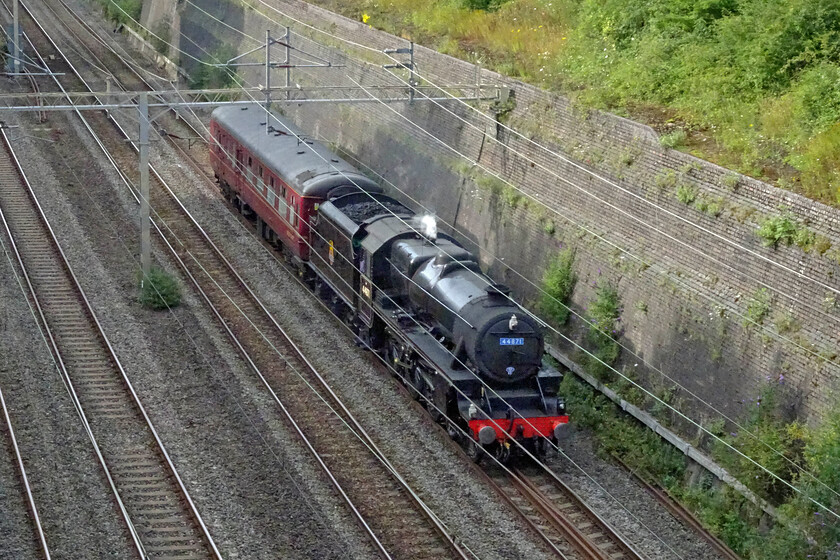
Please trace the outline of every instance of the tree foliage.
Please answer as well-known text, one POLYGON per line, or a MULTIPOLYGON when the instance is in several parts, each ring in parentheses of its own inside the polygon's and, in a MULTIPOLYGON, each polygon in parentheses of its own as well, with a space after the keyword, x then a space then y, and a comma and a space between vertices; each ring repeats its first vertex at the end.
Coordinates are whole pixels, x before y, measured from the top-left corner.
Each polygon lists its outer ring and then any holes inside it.
MULTIPOLYGON (((406 0, 361 2, 373 25, 429 45, 450 54, 471 59, 480 58, 485 65, 505 74, 572 95, 578 104, 656 120, 663 115, 704 133, 681 147, 718 163, 764 179, 785 178, 781 184, 828 203, 840 205, 840 6, 840 0, 532 0, 435 0, 423 3, 406 0)), ((360 3, 347 0, 310 0, 336 8, 346 4, 345 14, 356 14, 360 3)))

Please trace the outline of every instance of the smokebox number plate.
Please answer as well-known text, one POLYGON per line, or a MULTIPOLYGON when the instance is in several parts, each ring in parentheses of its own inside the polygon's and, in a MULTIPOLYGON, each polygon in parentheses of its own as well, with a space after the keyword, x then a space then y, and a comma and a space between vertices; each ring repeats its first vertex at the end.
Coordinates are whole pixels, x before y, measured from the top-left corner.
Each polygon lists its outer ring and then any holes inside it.
POLYGON ((500 346, 513 346, 524 345, 524 338, 505 338, 503 337, 499 339, 500 346))

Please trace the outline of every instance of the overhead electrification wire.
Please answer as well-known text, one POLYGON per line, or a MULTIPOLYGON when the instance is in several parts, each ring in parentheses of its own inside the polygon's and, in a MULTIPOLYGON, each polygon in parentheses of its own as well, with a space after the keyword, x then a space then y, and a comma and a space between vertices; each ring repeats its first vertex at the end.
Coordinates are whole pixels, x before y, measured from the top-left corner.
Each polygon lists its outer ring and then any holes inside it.
MULTIPOLYGON (((597 481, 596 481, 578 465, 572 460, 567 456, 566 455, 567 460, 568 460, 579 469, 588 477, 594 482, 597 484, 597 481)), ((613 496, 612 496, 614 500, 632 516, 635 518, 636 517, 632 512, 628 510, 626 506, 619 501, 621 500, 619 500, 613 496)), ((666 542, 665 544, 660 537, 653 531, 649 528, 647 528, 655 537, 661 541, 667 546, 668 546, 666 542)), ((246 319, 250 321, 250 320, 240 309, 240 312, 246 319)), ((643 526, 645 526, 643 522, 637 518, 636 518, 639 523, 643 526)), ((558 447, 558 452, 559 452, 565 456, 565 455, 558 447)), ((608 495, 611 495, 607 490, 602 488, 608 495)), ((209 273, 208 273, 206 273, 208 277, 210 277, 212 281, 212 277, 209 273)), ((197 260, 196 261, 201 267, 200 262, 199 264, 197 260)), ((479 378, 479 380, 483 382, 484 381, 479 378)), ((511 408, 512 410, 516 410, 512 407, 511 408)), ((500 429, 502 428, 499 425, 500 429)), ((467 396, 465 395, 464 395, 465 397, 467 396)), ((502 399, 503 401, 505 400, 503 399, 502 399)), ((519 416, 522 417, 522 415, 519 416)))
MULTIPOLYGON (((240 313, 272 348, 276 354, 285 360, 286 358, 273 344, 267 337, 239 307, 236 304, 212 276, 195 257, 191 252, 187 252, 190 256, 202 270, 237 309, 240 313)), ((402 476, 394 468, 386 458, 375 450, 369 447, 368 443, 364 440, 339 415, 339 418, 360 440, 374 455, 381 464, 396 478, 412 492, 414 492, 402 476)), ((430 516, 434 517, 441 526, 445 528, 446 525, 440 517, 415 493, 415 495, 421 507, 425 509, 430 516)), ((325 401, 323 396, 303 377, 301 373, 292 366, 291 368, 330 409, 334 414, 338 415, 336 411, 332 409, 331 405, 325 401)), ((155 211, 154 213, 158 218, 160 222, 164 224, 175 237, 179 243, 183 244, 177 235, 155 211)), ((124 175, 123 177, 127 184, 133 184, 124 175)), ((461 543, 465 550, 470 551, 467 546, 461 543)), ((269 391, 273 391, 269 386, 269 391)))
MULTIPOLYGON (((815 504, 836 516, 840 517, 838 514, 806 495, 798 488, 783 479, 765 467, 741 452, 717 436, 706 429, 701 425, 667 403, 663 401, 634 381, 626 377, 620 372, 597 358, 581 348, 585 352, 622 377, 665 406, 669 408, 685 419, 690 422, 740 455, 757 466, 771 476, 790 488, 803 495, 815 504)), ((570 343, 578 346, 574 342, 569 340, 570 343)), ((253 99, 259 104, 260 100, 253 99)), ((560 332, 556 333, 562 337, 563 336, 560 332)))

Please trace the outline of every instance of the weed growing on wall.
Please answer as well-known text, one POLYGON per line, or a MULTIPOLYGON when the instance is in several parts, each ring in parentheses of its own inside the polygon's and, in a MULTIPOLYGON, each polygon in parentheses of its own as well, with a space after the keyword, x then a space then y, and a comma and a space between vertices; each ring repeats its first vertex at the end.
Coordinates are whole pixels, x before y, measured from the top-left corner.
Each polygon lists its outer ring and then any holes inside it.
POLYGON ((149 40, 157 52, 162 55, 167 56, 169 52, 169 45, 171 41, 171 31, 172 23, 169 18, 164 18, 156 24, 153 29, 153 34, 148 37, 149 40))
POLYGON ((139 299, 140 303, 145 307, 152 309, 159 310, 166 309, 178 306, 181 300, 181 296, 180 287, 175 278, 159 268, 152 267, 148 276, 144 279, 140 274, 141 287, 139 299))
POLYGON ((797 226, 789 214, 778 215, 770 216, 762 220, 756 234, 762 239, 764 246, 777 247, 780 242, 789 245, 792 243, 797 232, 797 226))
POLYGON ((748 302, 743 324, 746 329, 755 325, 760 325, 769 312, 771 304, 772 297, 766 288, 760 288, 754 292, 748 302))
POLYGON ((676 198, 681 202, 687 205, 689 205, 693 203, 697 197, 698 192, 696 187, 686 184, 681 184, 677 187, 676 194, 676 198))
POLYGON ((236 56, 236 52, 232 46, 224 44, 215 50, 200 63, 192 74, 190 86, 194 89, 220 89, 235 85, 237 81, 236 74, 236 68, 231 66, 226 65, 226 62, 236 56), (221 66, 212 66, 217 64, 221 66))
POLYGON ((775 248, 781 243, 787 245, 795 244, 806 252, 816 248, 820 255, 824 253, 831 247, 830 241, 823 236, 819 236, 806 227, 796 222, 794 218, 786 211, 781 214, 769 216, 760 222, 759 227, 756 231, 757 236, 761 238, 763 245, 775 248), (819 247, 815 246, 819 241, 819 247))
POLYGON ((577 276, 574 270, 575 253, 571 248, 567 248, 556 255, 550 262, 544 274, 542 287, 543 291, 540 302, 540 308, 550 321, 558 325, 564 325, 568 320, 570 313, 568 304, 577 281, 577 276))
POLYGON ((588 303, 587 317, 590 323, 586 338, 590 346, 590 350, 595 358, 587 356, 586 363, 588 371, 602 381, 607 381, 611 377, 608 366, 614 364, 620 353, 620 347, 618 343, 620 315, 622 310, 620 297, 616 288, 609 284, 601 284, 596 289, 596 296, 588 303))

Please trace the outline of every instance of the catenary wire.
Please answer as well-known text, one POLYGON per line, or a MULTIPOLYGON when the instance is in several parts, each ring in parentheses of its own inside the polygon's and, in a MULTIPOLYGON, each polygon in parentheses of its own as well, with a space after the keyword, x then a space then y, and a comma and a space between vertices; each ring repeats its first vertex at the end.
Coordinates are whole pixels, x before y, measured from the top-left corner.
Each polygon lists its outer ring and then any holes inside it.
MULTIPOLYGON (((840 289, 808 276, 756 252, 713 231, 703 227, 637 194, 632 192, 611 180, 581 165, 560 153, 554 151, 517 131, 505 124, 499 122, 473 107, 463 100, 458 100, 443 88, 430 80, 420 72, 414 71, 415 75, 464 106, 471 111, 512 133, 526 142, 533 144, 548 154, 558 158, 585 173, 611 186, 640 201, 668 214, 674 218, 717 238, 726 243, 743 250, 755 257, 785 270, 790 273, 813 282, 830 291, 840 295, 840 289)), ((315 30, 331 38, 359 47, 359 44, 337 35, 319 29, 304 23, 305 27, 315 30)), ((442 106, 439 101, 431 100, 438 106, 466 124, 478 130, 475 126, 450 110, 442 106)), ((293 21, 300 21, 269 5, 263 0, 256 0, 260 3, 293 21)), ((367 46, 367 49, 375 51, 395 62, 400 63, 398 59, 379 50, 367 46)), ((506 147, 530 163, 539 164, 512 149, 506 147)), ((392 75, 407 86, 412 87, 407 81, 391 71, 392 75)), ((412 88, 422 96, 429 97, 415 88, 412 88)), ((263 17, 277 23, 266 15, 260 12, 263 17)), ((545 171, 557 176, 546 168, 545 171)))
MULTIPOLYGON (((386 469, 403 482, 407 486, 409 485, 403 478, 384 457, 381 456, 364 441, 359 434, 358 434, 342 419, 341 421, 359 438, 362 444, 366 446, 383 465, 386 469)), ((277 355, 284 359, 286 359, 266 336, 265 334, 261 332, 246 314, 237 306, 239 312, 266 341, 272 348, 277 355)), ((189 252, 190 256, 203 271, 214 283, 231 302, 235 307, 236 305, 230 297, 208 272, 192 253, 189 252)), ((295 372, 309 387, 337 416, 337 413, 332 408, 330 404, 324 401, 324 397, 320 395, 302 375, 301 373, 295 370, 295 372)), ((441 525, 445 527, 445 523, 434 512, 431 508, 420 500, 421 506, 425 508, 428 513, 436 518, 441 525)), ((177 239, 177 235, 167 225, 166 227, 177 239)), ((161 218, 161 222, 165 224, 165 222, 161 218)), ((182 242, 178 240, 180 244, 182 242)), ((159 214, 158 217, 160 219, 159 214)))
MULTIPOLYGON (((729 448, 742 456, 755 465, 798 493, 803 493, 800 489, 789 483, 753 459, 745 455, 695 421, 691 419, 681 412, 657 397, 652 393, 631 379, 628 378, 614 368, 603 362, 590 354, 590 356, 594 358, 644 392, 675 412, 680 416, 695 425, 713 438, 719 441, 729 448)), ((836 516, 840 516, 825 506, 806 495, 805 497, 817 505, 836 516)), ((571 343, 576 345, 573 341, 568 341, 571 343)), ((589 354, 586 350, 581 348, 585 352, 589 354)), ((254 99, 258 103, 261 101, 254 99)))

